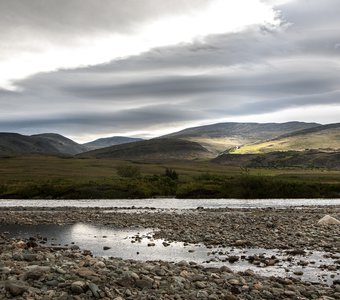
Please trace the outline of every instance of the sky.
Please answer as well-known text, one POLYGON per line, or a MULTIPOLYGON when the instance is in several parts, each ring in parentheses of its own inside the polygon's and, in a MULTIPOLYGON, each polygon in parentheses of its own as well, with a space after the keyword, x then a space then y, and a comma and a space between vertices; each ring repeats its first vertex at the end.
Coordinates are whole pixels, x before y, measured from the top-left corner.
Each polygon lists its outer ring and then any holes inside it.
POLYGON ((131 0, 0 0, 0 131, 27 134, 54 132, 62 134, 79 142, 86 142, 98 138, 118 135, 148 138, 165 134, 189 127, 222 122, 276 122, 299 121, 325 123, 340 123, 340 9, 339 0, 131 0))

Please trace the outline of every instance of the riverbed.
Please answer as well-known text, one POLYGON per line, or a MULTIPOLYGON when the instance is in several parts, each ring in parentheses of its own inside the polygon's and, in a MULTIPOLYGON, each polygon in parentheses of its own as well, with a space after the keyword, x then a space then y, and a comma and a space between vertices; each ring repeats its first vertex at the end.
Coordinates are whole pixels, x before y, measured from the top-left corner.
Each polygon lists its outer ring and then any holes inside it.
MULTIPOLYGON (((326 213, 339 219, 340 207, 336 199, 326 203, 323 199, 314 199, 314 205, 306 206, 305 200, 271 200, 261 205, 253 200, 238 200, 229 205, 229 200, 184 200, 176 207, 173 199, 124 200, 100 200, 104 202, 89 201, 79 202, 77 207, 73 203, 52 200, 52 206, 45 205, 41 200, 20 200, 20 205, 2 206, 0 210, 0 231, 5 246, 19 240, 29 242, 31 237, 36 245, 36 248, 19 250, 15 257, 20 258, 20 251, 24 253, 50 251, 59 253, 64 260, 71 259, 69 264, 82 262, 90 254, 97 257, 87 268, 94 272, 98 260, 110 265, 106 260, 113 261, 124 269, 132 268, 139 278, 152 275, 148 280, 154 283, 162 276, 146 274, 145 265, 173 268, 177 279, 186 283, 187 276, 198 271, 203 284, 195 284, 195 280, 187 282, 189 288, 197 294, 204 286, 209 287, 211 283, 206 277, 212 268, 218 278, 226 272, 233 282, 250 280, 254 284, 260 282, 266 286, 263 290, 251 288, 244 290, 236 284, 234 286, 228 280, 212 290, 227 289, 230 295, 251 295, 252 299, 266 298, 271 293, 276 300, 302 296, 301 289, 309 295, 307 299, 320 298, 320 295, 308 285, 319 285, 317 290, 335 299, 340 296, 340 225, 318 225, 318 222, 326 213), (138 265, 142 273, 130 265, 138 265), (41 204, 32 206, 37 201, 41 204), (288 282, 289 291, 285 287, 288 282)), ((124 297, 133 300, 145 289, 138 287, 136 279, 130 281, 130 290, 133 296, 124 297)), ((65 287, 55 290, 58 296, 61 291, 71 295, 71 281, 65 287)), ((172 277, 166 277, 166 292, 175 295, 170 283, 172 277)), ((110 279, 119 281, 121 273, 110 279)), ((88 287, 84 288, 92 299, 88 287)), ((122 291, 113 281, 117 291, 122 291)), ((225 299, 216 294, 215 299, 225 299)), ((46 262, 33 262, 46 265, 46 262)), ((175 292, 184 294, 190 291, 175 292)))

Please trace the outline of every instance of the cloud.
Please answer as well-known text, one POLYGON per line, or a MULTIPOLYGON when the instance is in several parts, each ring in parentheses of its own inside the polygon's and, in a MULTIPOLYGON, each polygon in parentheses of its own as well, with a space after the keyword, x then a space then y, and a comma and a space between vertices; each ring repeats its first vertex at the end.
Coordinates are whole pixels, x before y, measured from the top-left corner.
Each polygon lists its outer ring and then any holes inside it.
MULTIPOLYGON (((76 137, 86 132, 93 135, 122 133, 127 135, 133 132, 159 130, 169 131, 174 128, 217 121, 240 120, 262 121, 273 120, 287 121, 295 119, 320 122, 340 122, 335 111, 340 111, 340 38, 339 6, 336 0, 327 0, 327 5, 316 0, 295 0, 280 4, 276 2, 277 10, 283 21, 280 26, 268 25, 257 25, 238 32, 211 35, 190 43, 157 48, 135 55, 96 65, 39 74, 15 82, 17 91, 0 90, 0 130, 27 132, 55 131, 76 137), (328 115, 317 114, 319 110, 328 115)), ((123 24, 124 30, 129 30, 129 24, 123 24)))
POLYGON ((156 47, 166 46, 186 42, 212 34, 222 33, 239 30, 245 26, 266 22, 275 23, 276 15, 270 6, 262 3, 258 0, 241 0, 234 2, 219 0, 175 0, 169 1, 147 0, 126 0, 122 1, 114 0, 63 0, 59 1, 49 0, 15 0, 11 1, 0 0, 0 67, 2 71, 0 75, 0 86, 15 89, 12 80, 23 78, 38 72, 44 72, 56 70, 62 68, 74 68, 84 65, 94 65, 121 57, 136 55, 156 47), (249 9, 243 10, 246 5, 249 9))

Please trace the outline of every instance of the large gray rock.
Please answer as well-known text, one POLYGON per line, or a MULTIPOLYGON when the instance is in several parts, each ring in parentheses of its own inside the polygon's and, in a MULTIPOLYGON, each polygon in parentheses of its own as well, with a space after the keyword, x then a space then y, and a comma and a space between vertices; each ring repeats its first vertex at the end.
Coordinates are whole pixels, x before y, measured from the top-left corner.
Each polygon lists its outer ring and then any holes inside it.
POLYGON ((318 221, 318 224, 323 225, 339 225, 340 223, 340 221, 333 217, 329 215, 326 215, 318 221))
POLYGON ((5 289, 13 296, 19 296, 23 294, 23 293, 27 291, 28 287, 26 283, 22 281, 16 280, 5 281, 5 289))

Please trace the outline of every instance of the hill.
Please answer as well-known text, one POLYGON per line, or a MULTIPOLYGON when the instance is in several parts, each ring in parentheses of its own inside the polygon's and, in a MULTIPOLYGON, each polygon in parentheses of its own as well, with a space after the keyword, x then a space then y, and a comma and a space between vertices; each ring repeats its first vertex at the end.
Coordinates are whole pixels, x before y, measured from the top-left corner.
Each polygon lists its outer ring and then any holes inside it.
POLYGON ((272 139, 281 135, 301 130, 308 129, 320 126, 320 124, 315 123, 293 122, 288 122, 286 123, 220 123, 209 125, 190 128, 164 136, 167 138, 178 138, 196 142, 199 143, 210 151, 217 154, 226 150, 246 144, 272 139))
POLYGON ((340 123, 335 124, 323 125, 316 127, 307 129, 287 134, 281 136, 267 141, 245 145, 231 151, 230 153, 239 154, 266 153, 280 151, 287 151, 291 150, 296 151, 302 151, 311 149, 325 151, 340 151, 340 123))
POLYGON ((0 133, 0 155, 7 155, 24 154, 31 153, 72 155, 80 153, 85 151, 88 149, 86 147, 78 144, 70 139, 58 134, 50 133, 28 136, 15 133, 0 133))
POLYGON ((182 140, 165 138, 158 138, 149 140, 118 145, 91 151, 77 155, 80 157, 107 158, 127 160, 161 161, 176 160, 188 160, 210 158, 214 156, 211 153, 199 144, 194 142, 182 140))
POLYGON ((122 144, 135 142, 139 141, 143 141, 143 139, 138 138, 134 138, 119 136, 113 136, 115 137, 101 138, 94 141, 83 144, 85 146, 89 149, 87 150, 93 150, 111 146, 122 144))
POLYGON ((329 169, 340 170, 340 152, 323 152, 312 150, 306 151, 297 151, 275 152, 260 154, 223 154, 212 160, 213 163, 215 163, 227 166, 235 166, 247 168, 284 168, 288 167, 329 169))

